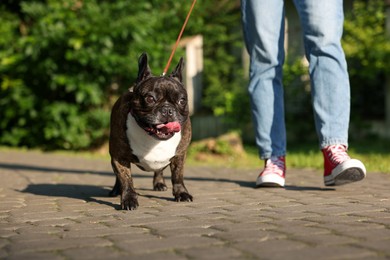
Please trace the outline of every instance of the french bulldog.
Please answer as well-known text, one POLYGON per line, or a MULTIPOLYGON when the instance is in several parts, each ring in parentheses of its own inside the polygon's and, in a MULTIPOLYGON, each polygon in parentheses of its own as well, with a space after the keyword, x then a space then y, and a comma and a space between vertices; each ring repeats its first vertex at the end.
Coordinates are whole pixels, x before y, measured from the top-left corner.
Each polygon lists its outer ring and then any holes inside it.
POLYGON ((192 201, 193 197, 188 191, 184 184, 183 170, 187 149, 191 140, 191 126, 187 101, 187 93, 183 84, 182 71, 184 64, 183 57, 169 76, 154 76, 149 68, 147 54, 143 53, 139 58, 138 63, 139 71, 135 84, 117 100, 112 109, 110 126, 109 151, 113 170, 116 175, 116 182, 109 196, 121 195, 121 209, 126 210, 135 210, 139 205, 131 173, 131 163, 136 165, 144 171, 154 172, 153 189, 157 191, 163 191, 167 190, 163 175, 163 170, 170 165, 173 194, 175 201, 192 201))

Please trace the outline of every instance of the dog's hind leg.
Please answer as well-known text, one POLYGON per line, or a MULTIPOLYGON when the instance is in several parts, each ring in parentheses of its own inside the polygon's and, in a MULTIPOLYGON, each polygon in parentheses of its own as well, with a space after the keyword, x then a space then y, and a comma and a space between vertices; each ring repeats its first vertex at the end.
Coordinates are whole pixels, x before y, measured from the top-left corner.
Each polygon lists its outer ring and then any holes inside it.
POLYGON ((156 171, 154 172, 153 185, 153 190, 158 191, 166 191, 167 189, 163 175, 163 168, 162 170, 156 171))
MULTIPOLYGON (((120 182, 117 176, 116 179, 115 184, 113 188, 109 193, 109 196, 111 197, 115 197, 119 195, 120 195, 121 191, 120 193, 120 182)), ((114 166, 113 168, 114 172, 115 172, 114 166)))

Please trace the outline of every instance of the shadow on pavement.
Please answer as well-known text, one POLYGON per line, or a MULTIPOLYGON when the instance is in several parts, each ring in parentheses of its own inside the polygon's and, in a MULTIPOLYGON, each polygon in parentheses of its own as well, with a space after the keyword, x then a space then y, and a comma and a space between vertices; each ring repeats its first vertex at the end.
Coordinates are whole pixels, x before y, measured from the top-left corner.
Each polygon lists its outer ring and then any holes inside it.
POLYGON ((105 205, 110 206, 118 210, 120 207, 119 205, 106 201, 96 198, 108 197, 109 190, 102 187, 90 185, 68 184, 30 184, 23 190, 18 190, 19 192, 28 193, 36 195, 52 197, 64 197, 78 199, 83 200, 87 202, 94 202, 105 205))
POLYGON ((0 168, 12 170, 21 170, 32 171, 49 172, 68 173, 85 174, 89 174, 108 175, 112 175, 113 177, 113 172, 102 171, 90 170, 74 169, 70 169, 51 167, 46 167, 22 164, 14 164, 0 163, 0 168))
MULTIPOLYGON (((210 182, 218 182, 233 183, 238 185, 242 187, 256 189, 281 189, 277 187, 264 187, 260 188, 256 187, 255 181, 236 180, 232 179, 220 178, 196 177, 184 177, 184 179, 189 181, 210 182)), ((334 188, 324 187, 308 186, 304 186, 286 185, 283 189, 294 191, 333 191, 336 189, 334 188)), ((152 176, 153 175, 141 174, 133 174, 133 176, 135 180, 135 183, 137 178, 151 178, 152 176)))
POLYGON ((334 191, 337 189, 333 188, 323 187, 303 186, 300 186, 286 185, 285 188, 286 190, 299 191, 334 191))
POLYGON ((238 180, 222 178, 217 178, 199 177, 184 177, 185 180, 193 181, 206 182, 218 182, 233 183, 237 184, 242 187, 249 188, 255 188, 255 183, 251 181, 238 180))
MULTIPOLYGON (((121 205, 96 198, 108 198, 109 189, 102 187, 90 185, 72 184, 30 184, 23 190, 17 190, 20 192, 44 196, 65 197, 83 200, 87 202, 93 202, 112 207, 119 210, 121 205)), ((0 163, 0 168, 14 170, 32 171, 65 173, 86 174, 94 174, 112 176, 114 182, 114 176, 113 172, 91 170, 73 169, 69 169, 57 167, 49 167, 21 164, 14 164, 0 163)), ((237 184, 242 187, 256 189, 255 182, 253 181, 238 180, 225 178, 197 177, 187 176, 184 180, 200 182, 221 182, 237 184)), ((332 191, 336 189, 332 188, 286 185, 284 189, 294 191, 332 191)), ((135 183, 137 178, 149 178, 152 182, 153 176, 152 172, 143 174, 137 173, 133 173, 135 183)), ((139 194, 141 196, 160 199, 170 201, 175 200, 172 198, 151 195, 139 194)), ((170 178, 168 175, 166 178, 170 178)))

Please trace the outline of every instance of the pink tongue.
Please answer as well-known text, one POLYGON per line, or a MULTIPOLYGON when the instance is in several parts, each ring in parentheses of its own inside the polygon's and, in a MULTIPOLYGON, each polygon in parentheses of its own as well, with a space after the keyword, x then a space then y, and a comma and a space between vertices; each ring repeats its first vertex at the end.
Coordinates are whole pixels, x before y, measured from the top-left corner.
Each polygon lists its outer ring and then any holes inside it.
POLYGON ((161 124, 157 125, 157 129, 165 133, 175 132, 179 132, 181 129, 181 127, 179 123, 177 122, 170 122, 166 124, 161 124))

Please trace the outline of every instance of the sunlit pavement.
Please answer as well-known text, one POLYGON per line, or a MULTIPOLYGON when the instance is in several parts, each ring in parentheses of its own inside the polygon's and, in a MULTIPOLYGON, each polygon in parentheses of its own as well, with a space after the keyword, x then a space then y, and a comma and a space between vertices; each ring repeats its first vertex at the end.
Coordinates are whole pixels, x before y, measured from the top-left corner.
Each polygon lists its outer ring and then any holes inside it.
POLYGON ((185 185, 194 197, 194 202, 174 202, 171 190, 169 169, 165 173, 169 191, 160 192, 152 190, 152 173, 143 172, 135 167, 133 177, 139 197, 139 208, 134 211, 119 211, 119 197, 113 198, 107 196, 115 180, 108 159, 92 159, 74 155, 64 155, 29 152, 1 151, 0 156, 0 259, 114 259, 126 257, 132 259, 390 259, 390 174, 369 172, 366 179, 360 182, 340 187, 324 187, 322 172, 315 170, 288 169, 285 188, 254 189, 254 184, 259 170, 224 169, 211 167, 186 167, 185 185))

